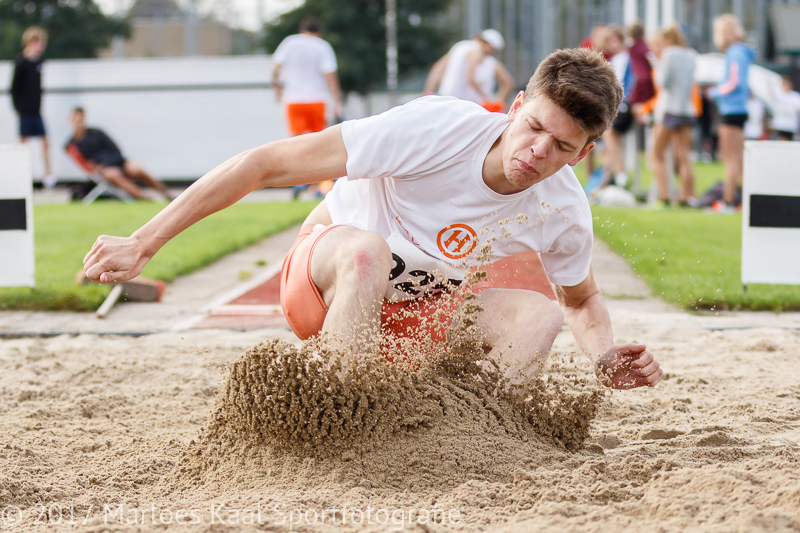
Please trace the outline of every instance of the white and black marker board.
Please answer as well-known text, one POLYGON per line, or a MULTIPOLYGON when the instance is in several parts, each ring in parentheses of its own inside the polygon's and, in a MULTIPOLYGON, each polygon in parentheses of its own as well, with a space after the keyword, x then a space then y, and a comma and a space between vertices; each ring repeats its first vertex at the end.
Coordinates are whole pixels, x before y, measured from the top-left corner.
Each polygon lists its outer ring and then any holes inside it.
POLYGON ((0 287, 24 286, 35 287, 35 277, 32 192, 31 162, 28 147, 22 145, 0 146, 0 287))
POLYGON ((746 141, 745 147, 743 194, 742 273, 742 285, 757 283, 800 285, 800 142, 758 141, 746 141))

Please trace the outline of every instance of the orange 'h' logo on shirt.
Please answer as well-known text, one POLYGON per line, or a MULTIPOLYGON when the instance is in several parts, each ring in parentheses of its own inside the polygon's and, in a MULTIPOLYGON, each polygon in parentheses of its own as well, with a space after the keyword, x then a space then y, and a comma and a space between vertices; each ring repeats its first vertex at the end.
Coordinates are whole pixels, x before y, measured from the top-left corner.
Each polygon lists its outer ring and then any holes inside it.
POLYGON ((459 259, 468 255, 476 248, 478 240, 476 232, 470 227, 464 224, 453 224, 446 227, 440 231, 437 237, 437 244, 439 249, 445 257, 452 259, 459 259))

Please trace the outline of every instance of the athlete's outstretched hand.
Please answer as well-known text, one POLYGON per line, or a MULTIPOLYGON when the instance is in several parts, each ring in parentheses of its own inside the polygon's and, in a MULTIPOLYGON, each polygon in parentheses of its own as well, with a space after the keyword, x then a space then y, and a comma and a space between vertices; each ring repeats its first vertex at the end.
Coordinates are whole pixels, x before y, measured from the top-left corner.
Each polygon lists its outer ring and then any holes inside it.
POLYGON ((651 352, 647 351, 646 346, 638 344, 625 344, 623 345, 615 345, 597 359, 595 363, 595 371, 597 376, 604 385, 616 389, 630 389, 645 386, 654 387, 661 379, 663 371, 651 352))
POLYGON ((149 261, 150 257, 145 255, 142 251, 139 241, 133 238, 114 237, 102 235, 98 238, 90 251, 84 258, 84 271, 89 279, 103 283, 110 283, 114 281, 127 281, 140 274, 145 264, 149 261))

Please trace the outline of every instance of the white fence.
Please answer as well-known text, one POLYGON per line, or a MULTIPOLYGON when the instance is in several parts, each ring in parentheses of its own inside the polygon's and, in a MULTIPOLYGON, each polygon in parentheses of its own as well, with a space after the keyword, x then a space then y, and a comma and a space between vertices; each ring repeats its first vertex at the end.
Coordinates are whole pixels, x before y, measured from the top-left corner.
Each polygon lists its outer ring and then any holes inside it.
MULTIPOLYGON (((82 173, 64 154, 63 147, 71 136, 69 113, 77 105, 86 109, 87 125, 102 128, 116 141, 125 156, 138 162, 162 180, 194 180, 237 153, 288 136, 284 113, 271 88, 271 59, 267 56, 230 56, 223 57, 144 58, 76 60, 53 60, 45 62, 43 74, 44 95, 42 112, 51 145, 50 153, 55 175, 60 179, 83 179, 82 173)), ((18 124, 7 89, 10 85, 13 67, 10 62, 0 62, 0 144, 12 144, 18 141, 18 124)), ((418 95, 377 93, 366 97, 353 96, 347 100, 346 118, 357 118, 381 112, 418 95)), ((40 144, 34 140, 31 144, 34 177, 38 180, 44 175, 40 144)))
MULTIPOLYGON (((63 153, 63 146, 71 136, 69 113, 76 105, 85 108, 88 125, 102 128, 117 142, 126 157, 136 160, 161 179, 195 179, 237 152, 287 136, 283 113, 270 87, 271 61, 267 56, 220 57, 72 60, 54 60, 45 62, 43 72, 44 95, 42 112, 51 146, 54 173, 61 179, 81 178, 82 174, 63 153)), ((0 96, 0 144, 16 143, 18 125, 8 92, 0 96)), ((33 175, 38 179, 44 174, 38 143, 32 143, 33 175)), ((0 66, 1 87, 10 88, 13 65, 4 61, 0 66)))

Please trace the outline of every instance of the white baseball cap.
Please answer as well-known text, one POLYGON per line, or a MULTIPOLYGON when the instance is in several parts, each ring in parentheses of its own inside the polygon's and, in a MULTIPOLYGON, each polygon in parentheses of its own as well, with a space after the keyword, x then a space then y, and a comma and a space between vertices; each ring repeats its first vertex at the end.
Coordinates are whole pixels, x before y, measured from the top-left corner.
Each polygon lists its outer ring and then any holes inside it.
POLYGON ((484 29, 479 35, 480 38, 491 46, 498 51, 504 49, 504 39, 500 32, 496 30, 492 29, 484 29))

